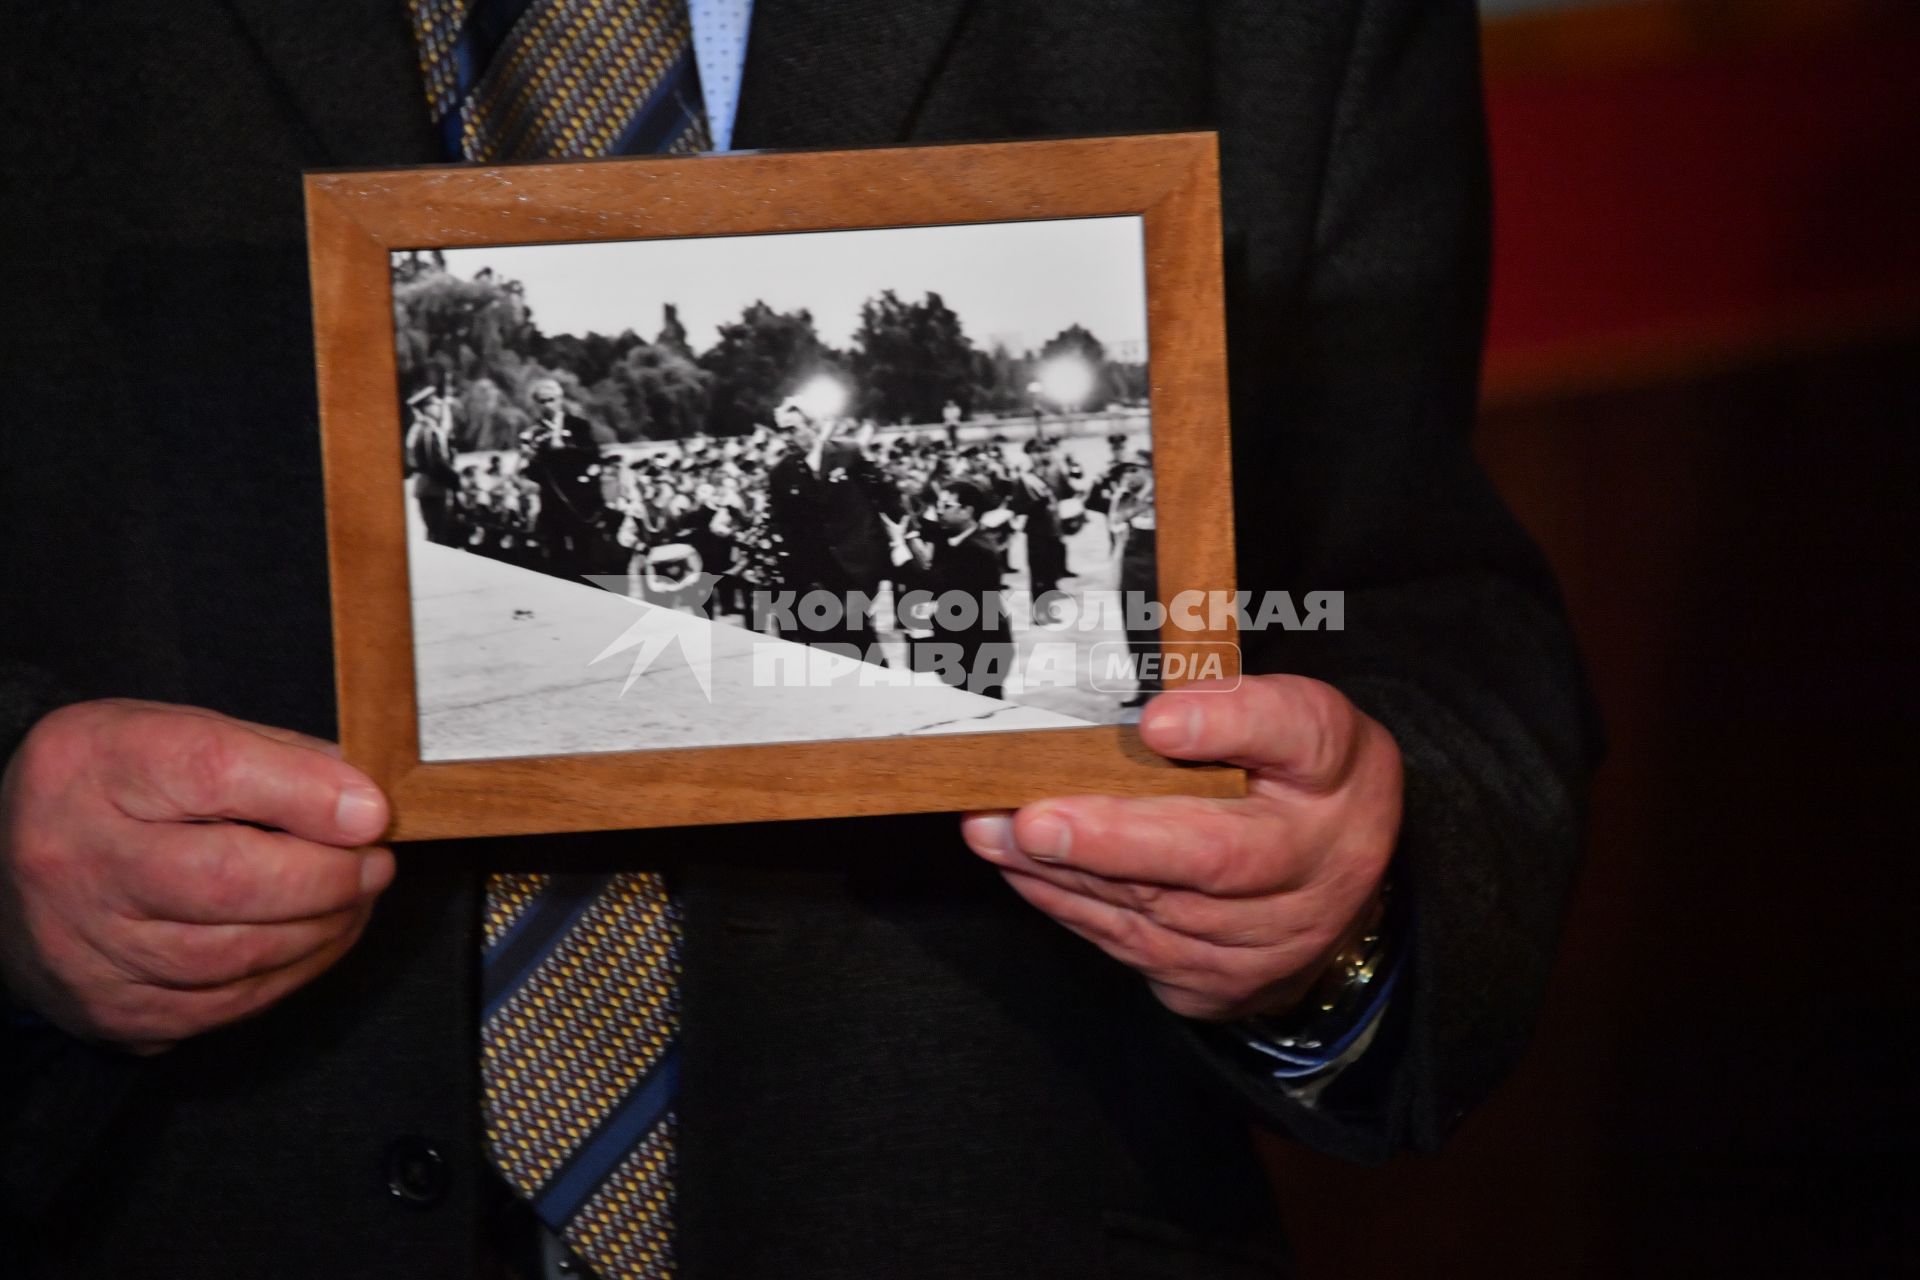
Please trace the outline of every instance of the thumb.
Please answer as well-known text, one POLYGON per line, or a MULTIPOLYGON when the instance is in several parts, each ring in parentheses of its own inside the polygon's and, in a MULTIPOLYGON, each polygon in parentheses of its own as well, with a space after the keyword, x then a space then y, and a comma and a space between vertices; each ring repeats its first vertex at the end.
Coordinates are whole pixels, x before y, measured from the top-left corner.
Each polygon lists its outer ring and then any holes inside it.
POLYGON ((1227 682, 1198 682, 1157 696, 1141 719, 1141 738, 1151 748, 1173 759, 1225 762, 1315 791, 1334 789, 1351 769, 1363 716, 1334 686, 1305 677, 1282 675, 1245 677, 1237 686, 1227 682))

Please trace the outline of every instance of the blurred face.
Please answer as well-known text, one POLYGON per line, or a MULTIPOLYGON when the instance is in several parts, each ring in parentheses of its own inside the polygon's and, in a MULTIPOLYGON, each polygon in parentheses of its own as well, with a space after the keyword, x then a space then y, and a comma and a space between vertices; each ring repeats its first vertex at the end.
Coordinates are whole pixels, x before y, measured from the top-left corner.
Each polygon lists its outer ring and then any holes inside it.
POLYGON ((550 381, 542 381, 534 386, 531 394, 538 413, 544 419, 549 419, 557 415, 560 411, 563 399, 562 392, 558 384, 550 381))
POLYGON ((776 427, 779 433, 803 449, 811 448, 820 432, 802 411, 795 407, 783 405, 776 412, 776 427))
POLYGON ((943 529, 954 532, 964 529, 976 522, 976 514, 971 507, 963 504, 958 494, 949 489, 940 489, 936 491, 933 511, 937 522, 943 529))

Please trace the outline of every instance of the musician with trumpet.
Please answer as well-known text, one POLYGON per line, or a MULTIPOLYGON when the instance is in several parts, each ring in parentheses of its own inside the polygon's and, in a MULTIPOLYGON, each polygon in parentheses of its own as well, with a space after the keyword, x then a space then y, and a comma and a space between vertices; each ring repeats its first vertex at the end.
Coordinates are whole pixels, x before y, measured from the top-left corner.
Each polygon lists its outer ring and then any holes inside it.
POLYGON ((529 388, 536 421, 520 436, 521 472, 538 490, 534 529, 541 546, 547 570, 557 576, 577 578, 595 572, 602 541, 601 527, 607 509, 600 478, 605 465, 591 425, 586 419, 567 411, 563 389, 555 379, 541 378, 529 388))

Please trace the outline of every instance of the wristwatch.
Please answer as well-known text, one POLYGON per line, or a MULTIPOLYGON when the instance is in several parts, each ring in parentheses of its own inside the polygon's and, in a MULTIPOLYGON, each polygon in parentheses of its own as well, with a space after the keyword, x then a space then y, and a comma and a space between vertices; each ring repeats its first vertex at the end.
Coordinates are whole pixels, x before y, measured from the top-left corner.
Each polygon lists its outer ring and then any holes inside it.
POLYGON ((1401 931, 1389 883, 1384 881, 1362 929, 1337 952, 1307 997, 1286 1014, 1250 1017, 1237 1026, 1246 1047, 1257 1050, 1281 1076, 1307 1075, 1331 1065, 1351 1047, 1377 1016, 1391 987, 1401 931))

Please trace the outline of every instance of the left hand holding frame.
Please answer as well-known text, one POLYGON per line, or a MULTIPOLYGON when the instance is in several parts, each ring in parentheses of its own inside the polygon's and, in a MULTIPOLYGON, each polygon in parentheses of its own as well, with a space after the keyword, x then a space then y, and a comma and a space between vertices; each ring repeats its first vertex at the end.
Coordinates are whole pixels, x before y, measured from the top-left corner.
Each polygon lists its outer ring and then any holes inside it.
POLYGON ((1200 681, 1154 698, 1141 721, 1141 740, 1167 758, 1228 763, 1249 771, 1245 798, 1076 796, 1035 802, 1014 813, 974 813, 963 818, 963 837, 1025 900, 1144 976, 1158 999, 1179 1015, 1213 1021, 1286 1013, 1307 996, 1334 956, 1369 922, 1396 842, 1402 807, 1402 757, 1390 733, 1331 686, 1301 676, 1247 676, 1237 687, 1200 681))

